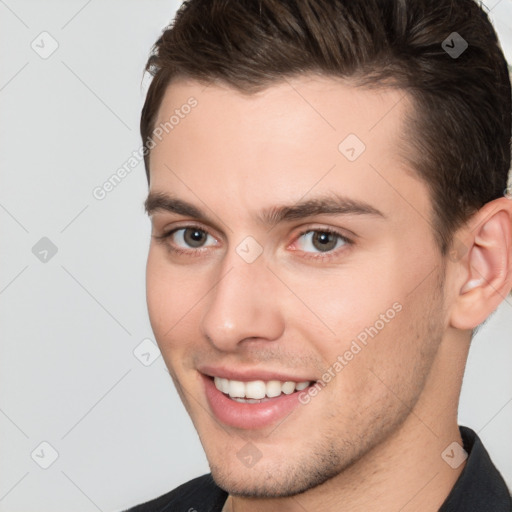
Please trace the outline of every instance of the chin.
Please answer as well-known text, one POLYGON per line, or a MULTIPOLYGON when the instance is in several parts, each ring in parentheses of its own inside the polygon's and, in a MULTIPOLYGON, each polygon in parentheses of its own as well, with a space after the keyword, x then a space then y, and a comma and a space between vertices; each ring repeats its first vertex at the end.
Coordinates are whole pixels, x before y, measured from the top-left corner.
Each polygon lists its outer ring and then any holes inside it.
POLYGON ((242 467, 238 461, 233 462, 231 466, 210 463, 210 468, 213 478, 217 485, 233 496, 249 498, 283 498, 298 495, 323 484, 341 473, 349 464, 343 464, 338 455, 331 453, 326 456, 319 457, 311 456, 306 458, 308 462, 298 461, 275 462, 263 464, 263 460, 250 468, 242 467))

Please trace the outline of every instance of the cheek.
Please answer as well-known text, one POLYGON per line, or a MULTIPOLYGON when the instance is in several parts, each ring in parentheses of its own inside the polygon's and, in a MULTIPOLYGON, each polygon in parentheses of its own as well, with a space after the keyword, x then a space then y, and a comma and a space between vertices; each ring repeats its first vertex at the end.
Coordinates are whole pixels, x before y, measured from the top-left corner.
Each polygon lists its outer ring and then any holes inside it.
POLYGON ((415 293, 400 298, 399 309, 390 321, 384 324, 375 322, 374 326, 378 331, 371 329, 375 336, 369 336, 362 352, 360 371, 366 374, 376 389, 375 395, 380 392, 388 396, 387 401, 399 407, 401 402, 411 408, 421 393, 433 364, 443 335, 443 314, 442 301, 433 290, 426 289, 419 293, 415 293))
MULTIPOLYGON (((171 321, 173 320, 166 315, 166 310, 173 310, 168 306, 174 302, 173 289, 170 285, 171 283, 171 275, 161 261, 161 258, 157 256, 155 249, 151 248, 148 256, 146 270, 146 295, 148 311, 152 327, 158 342, 166 320, 171 321)), ((172 324, 170 322, 166 329, 169 329, 172 324)))
POLYGON ((150 322, 159 347, 168 366, 171 358, 175 359, 182 358, 184 352, 193 348, 193 342, 199 340, 198 327, 204 300, 212 286, 210 274, 193 266, 171 264, 161 248, 150 248, 147 262, 146 273, 146 297, 150 322))
POLYGON ((151 248, 148 257, 146 271, 146 294, 149 317, 154 334, 161 349, 166 345, 172 344, 172 340, 176 338, 175 334, 186 321, 188 315, 193 314, 192 302, 193 287, 198 285, 196 280, 188 280, 182 268, 171 265, 167 261, 160 248, 151 248))
POLYGON ((333 269, 330 273, 317 271, 286 276, 286 281, 296 297, 293 310, 294 325, 308 331, 307 338, 312 340, 321 339, 323 346, 338 351, 348 347, 351 341, 359 336, 364 342, 365 330, 377 324, 379 332, 384 325, 380 315, 385 315, 386 325, 396 317, 396 312, 393 308, 397 295, 378 282, 378 277, 355 268, 338 270, 333 269))
MULTIPOLYGON (((388 393, 378 377, 402 387, 399 382, 410 377, 424 363, 430 364, 433 356, 431 349, 438 341, 429 338, 430 329, 426 319, 438 315, 433 309, 436 299, 429 289, 432 283, 425 283, 425 288, 417 288, 416 293, 410 293, 416 280, 411 283, 404 280, 399 265, 383 259, 379 265, 364 265, 365 269, 347 268, 329 275, 312 273, 293 277, 291 273, 287 276, 287 282, 296 295, 307 305, 307 309, 296 302, 296 308, 289 308, 289 325, 293 325, 301 334, 299 338, 309 340, 309 349, 314 350, 320 355, 326 370, 336 375, 345 375, 342 379, 335 379, 338 385, 343 386, 347 394, 361 395, 363 387, 368 386, 372 396, 388 393), (428 303, 430 311, 425 310, 428 303)), ((415 375, 420 379, 423 369, 415 375)))

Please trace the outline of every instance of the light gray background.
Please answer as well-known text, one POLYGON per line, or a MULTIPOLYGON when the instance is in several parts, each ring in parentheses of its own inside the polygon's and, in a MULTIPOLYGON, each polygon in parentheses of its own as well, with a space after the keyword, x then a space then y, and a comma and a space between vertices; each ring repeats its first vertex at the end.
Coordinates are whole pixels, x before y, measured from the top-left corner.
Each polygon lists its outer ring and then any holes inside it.
MULTIPOLYGON (((172 17, 179 2, 166 0, 92 0, 42 1, 0 0, 0 221, 2 226, 0 280, 1 332, 0 365, 0 512, 61 512, 116 511, 158 495, 209 469, 192 425, 173 388, 161 357, 146 367, 133 353, 144 339, 153 340, 146 309, 144 275, 150 225, 141 208, 147 189, 142 162, 102 201, 93 198, 92 191, 110 177, 140 146, 138 130, 140 109, 143 102, 142 71, 151 45, 172 17), (31 250, 42 237, 48 237, 59 251, 43 263, 31 250), (57 50, 44 60, 31 46, 41 53, 50 51, 53 39, 59 44, 57 50), (40 443, 49 443, 59 456, 47 470, 39 466, 51 462, 52 448, 40 443)), ((512 299, 508 299, 474 341, 462 394, 460 421, 478 431, 507 480, 512 486, 512 342, 512 299)), ((488 0, 508 58, 512 62, 512 0, 488 0)), ((142 361, 159 354, 155 350, 142 361)))

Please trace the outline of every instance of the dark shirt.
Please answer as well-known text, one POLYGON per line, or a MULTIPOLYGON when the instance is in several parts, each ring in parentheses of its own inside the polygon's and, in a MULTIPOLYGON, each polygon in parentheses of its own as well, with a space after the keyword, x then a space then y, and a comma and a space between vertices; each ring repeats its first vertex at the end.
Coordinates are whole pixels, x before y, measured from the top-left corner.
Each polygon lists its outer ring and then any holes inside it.
MULTIPOLYGON (((438 512, 512 512, 512 499, 509 491, 502 477, 492 462, 480 439, 474 431, 465 427, 460 427, 464 448, 469 455, 465 466, 449 495, 438 512)), ((156 499, 132 508, 128 512, 221 512, 227 498, 228 494, 217 486, 212 479, 211 474, 207 474, 183 484, 172 491, 156 499)))

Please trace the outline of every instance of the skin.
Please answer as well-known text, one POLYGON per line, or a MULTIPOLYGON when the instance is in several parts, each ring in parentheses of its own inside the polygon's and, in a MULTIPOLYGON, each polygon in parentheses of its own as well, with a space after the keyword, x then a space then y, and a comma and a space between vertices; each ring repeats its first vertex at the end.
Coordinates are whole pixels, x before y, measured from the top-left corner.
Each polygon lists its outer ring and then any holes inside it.
POLYGON ((257 94, 245 95, 220 84, 207 86, 182 79, 169 85, 156 124, 163 122, 192 95, 199 105, 151 150, 150 193, 166 193, 204 210, 209 220, 158 209, 151 211, 152 236, 147 265, 147 300, 152 328, 170 374, 198 432, 216 482, 231 494, 223 510, 254 511, 322 510, 379 511, 437 511, 465 465, 452 469, 440 455, 451 442, 462 443, 457 425, 457 405, 472 329, 492 312, 511 288, 511 201, 501 198, 483 207, 456 235, 467 250, 461 257, 442 257, 435 242, 428 188, 400 159, 404 116, 414 107, 402 90, 364 89, 330 78, 302 76, 276 84, 257 94), (297 375, 297 380, 318 380, 366 327, 371 326, 396 302, 402 308, 307 405, 301 405, 277 425, 256 429, 236 429, 219 423, 212 415, 197 368, 207 364, 240 369, 264 369, 297 375), (383 214, 322 214, 266 225, 257 216, 269 209, 334 193, 354 201, 363 201, 383 214), (348 244, 337 238, 336 248, 323 254, 304 231, 332 229, 351 240, 348 244), (156 237, 188 225, 205 231, 203 247, 190 247, 179 234, 159 241, 156 237), (365 143, 367 149, 352 163, 341 154, 337 146, 351 132, 365 143), (264 249, 252 264, 243 260, 235 249, 249 235, 264 249), (250 469, 236 455, 249 442, 261 452, 261 459, 250 469))

